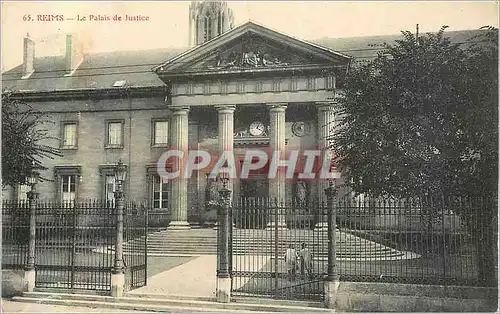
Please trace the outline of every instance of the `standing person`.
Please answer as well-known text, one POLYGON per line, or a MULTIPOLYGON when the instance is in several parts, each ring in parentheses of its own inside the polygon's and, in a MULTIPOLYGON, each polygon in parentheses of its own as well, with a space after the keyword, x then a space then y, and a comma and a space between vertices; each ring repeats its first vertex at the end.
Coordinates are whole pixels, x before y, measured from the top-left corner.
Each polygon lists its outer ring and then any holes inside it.
POLYGON ((287 270, 288 275, 294 278, 295 276, 296 269, 297 251, 294 249, 292 244, 291 243, 285 253, 284 258, 286 264, 287 270))
POLYGON ((305 275, 306 271, 309 276, 313 275, 312 274, 312 257, 310 251, 305 242, 304 241, 301 245, 301 249, 299 253, 300 259, 300 263, 301 275, 305 275))

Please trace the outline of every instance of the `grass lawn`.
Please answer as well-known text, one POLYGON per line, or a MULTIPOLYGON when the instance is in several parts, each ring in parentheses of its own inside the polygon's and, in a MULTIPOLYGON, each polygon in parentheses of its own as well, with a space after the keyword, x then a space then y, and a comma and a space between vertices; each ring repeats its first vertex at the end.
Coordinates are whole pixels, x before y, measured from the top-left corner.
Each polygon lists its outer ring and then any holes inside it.
MULTIPOLYGON (((399 282, 429 284, 443 284, 438 280, 446 277, 448 282, 473 282, 477 277, 477 268, 471 257, 449 256, 447 260, 443 260, 442 256, 429 254, 416 259, 387 261, 338 261, 337 265, 341 280, 356 281, 399 282)), ((291 279, 286 273, 286 266, 283 260, 278 260, 278 271, 276 276, 275 271, 274 259, 270 259, 261 269, 252 271, 244 271, 244 265, 232 265, 237 272, 233 279, 233 290, 238 294, 248 294, 265 295, 285 299, 318 299, 322 297, 323 291, 323 277, 327 272, 327 261, 313 260, 313 278, 299 275, 291 279)))

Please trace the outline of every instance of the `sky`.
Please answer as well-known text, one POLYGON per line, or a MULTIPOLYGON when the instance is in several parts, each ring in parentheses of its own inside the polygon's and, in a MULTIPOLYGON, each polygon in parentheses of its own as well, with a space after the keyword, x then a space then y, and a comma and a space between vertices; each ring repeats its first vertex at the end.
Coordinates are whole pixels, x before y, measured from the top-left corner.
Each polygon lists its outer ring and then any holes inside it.
MULTIPOLYGON (((65 36, 68 32, 77 34, 84 44, 87 53, 123 50, 137 50, 172 47, 187 47, 189 28, 188 16, 190 1, 165 1, 151 2, 147 1, 105 2, 70 1, 66 2, 18 1, 2 1, 2 72, 22 63, 23 49, 23 38, 28 34, 35 42, 35 52, 37 57, 52 55, 63 55, 65 50, 65 36), (115 15, 123 17, 140 15, 147 17, 148 21, 113 21, 115 15), (89 15, 109 16, 111 21, 89 21, 89 15), (49 15, 63 15, 63 21, 52 20, 46 21, 49 15), (78 16, 88 18, 78 22, 78 16)), ((268 27, 300 39, 313 40, 328 37, 332 38, 398 34, 402 30, 414 31, 418 23, 420 32, 437 31, 443 25, 448 25, 450 30, 477 29, 482 26, 487 25, 498 27, 499 1, 493 1, 348 1, 228 1, 228 5, 233 9, 236 26, 251 20, 268 27)))

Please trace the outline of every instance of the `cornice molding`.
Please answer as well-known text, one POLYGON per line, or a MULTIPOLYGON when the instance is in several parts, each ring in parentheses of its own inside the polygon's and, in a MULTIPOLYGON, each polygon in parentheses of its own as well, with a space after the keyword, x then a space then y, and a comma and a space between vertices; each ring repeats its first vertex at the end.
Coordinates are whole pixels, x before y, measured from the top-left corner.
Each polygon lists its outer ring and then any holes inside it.
POLYGON ((337 65, 305 65, 299 66, 295 65, 293 66, 274 67, 262 68, 242 68, 223 70, 202 70, 204 69, 188 70, 184 69, 180 70, 161 73, 158 74, 163 81, 173 81, 177 82, 190 81, 197 78, 203 79, 212 78, 218 79, 222 78, 226 80, 236 77, 242 78, 247 77, 255 77, 260 76, 268 78, 274 76, 287 76, 301 74, 301 75, 312 74, 319 74, 323 76, 330 73, 335 69, 341 67, 337 65))
POLYGON ((74 89, 46 91, 27 91, 23 90, 17 91, 12 91, 12 99, 23 100, 37 100, 41 101, 62 100, 91 99, 98 99, 121 98, 136 97, 134 98, 157 96, 165 96, 166 92, 165 86, 160 86, 158 87, 143 87, 117 88, 74 89))

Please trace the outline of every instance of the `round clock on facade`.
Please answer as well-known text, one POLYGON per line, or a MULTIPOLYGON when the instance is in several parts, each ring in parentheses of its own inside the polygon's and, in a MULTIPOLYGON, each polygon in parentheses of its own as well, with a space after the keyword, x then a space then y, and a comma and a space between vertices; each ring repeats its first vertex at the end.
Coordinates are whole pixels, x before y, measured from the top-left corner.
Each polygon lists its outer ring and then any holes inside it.
POLYGON ((305 122, 296 122, 292 124, 292 133, 298 137, 302 137, 306 135, 310 134, 311 128, 310 124, 305 122))
POLYGON ((249 133, 253 136, 259 136, 263 134, 265 130, 265 127, 263 123, 259 121, 254 121, 249 127, 249 133))

